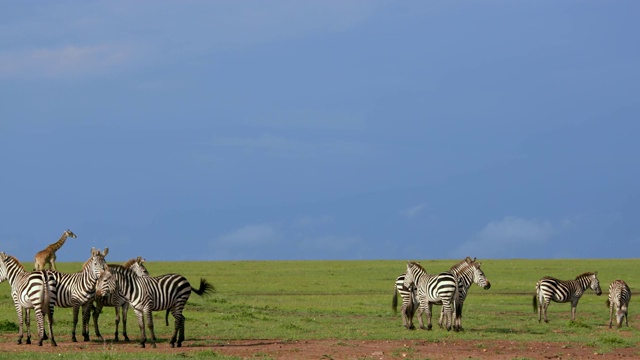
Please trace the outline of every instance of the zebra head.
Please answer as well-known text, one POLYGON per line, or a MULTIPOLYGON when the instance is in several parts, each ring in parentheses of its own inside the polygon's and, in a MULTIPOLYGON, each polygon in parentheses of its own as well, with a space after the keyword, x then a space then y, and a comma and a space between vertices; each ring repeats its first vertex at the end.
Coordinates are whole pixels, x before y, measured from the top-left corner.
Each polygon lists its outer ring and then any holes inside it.
POLYGON ((480 269, 481 263, 475 262, 475 258, 474 261, 471 266, 473 270, 474 274, 474 282, 479 286, 485 289, 486 290, 490 289, 491 285, 489 281, 487 280, 485 275, 481 268, 480 269))
POLYGON ((116 278, 112 274, 107 268, 98 278, 96 285, 96 297, 102 299, 110 297, 112 293, 116 291, 116 278))
POLYGON ((149 273, 145 266, 143 264, 146 260, 140 257, 135 258, 129 265, 129 269, 131 269, 137 276, 144 277, 148 277, 149 273))
POLYGON ((7 280, 8 276, 8 273, 6 261, 7 261, 8 257, 4 252, 0 252, 0 282, 7 280))
POLYGON ((403 285, 407 288, 410 289, 417 286, 416 281, 422 274, 427 272, 421 267, 421 265, 415 262, 409 261, 407 264, 407 270, 405 276, 403 285))
POLYGON ((103 272, 108 270, 108 266, 104 258, 108 253, 108 248, 105 248, 103 253, 98 249, 92 248, 92 254, 90 259, 85 263, 83 267, 83 271, 87 271, 92 275, 93 279, 98 279, 103 272))
POLYGON ((589 286, 592 290, 596 292, 596 295, 600 296, 602 293, 602 291, 600 287, 599 281, 597 278, 597 272, 595 272, 591 274, 590 284, 589 286))

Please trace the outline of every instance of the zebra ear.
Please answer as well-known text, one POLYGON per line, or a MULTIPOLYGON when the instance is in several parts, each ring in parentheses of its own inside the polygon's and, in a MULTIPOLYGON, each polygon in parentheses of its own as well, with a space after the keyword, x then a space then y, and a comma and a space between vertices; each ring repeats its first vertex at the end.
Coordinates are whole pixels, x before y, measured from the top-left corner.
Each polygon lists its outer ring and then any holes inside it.
POLYGON ((92 246, 91 252, 92 256, 95 256, 96 254, 96 249, 93 247, 92 246))
POLYGON ((597 271, 593 274, 596 276, 597 276, 598 272, 597 271))
POLYGON ((108 254, 109 250, 108 247, 105 247, 104 251, 102 255, 104 257, 108 254))

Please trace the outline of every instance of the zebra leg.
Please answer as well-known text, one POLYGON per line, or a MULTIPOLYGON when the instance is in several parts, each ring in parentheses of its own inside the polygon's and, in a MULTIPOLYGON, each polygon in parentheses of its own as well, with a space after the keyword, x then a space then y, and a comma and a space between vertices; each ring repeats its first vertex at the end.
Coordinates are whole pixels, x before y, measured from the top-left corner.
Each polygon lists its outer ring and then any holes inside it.
POLYGON ((611 330, 612 326, 612 321, 613 317, 614 305, 613 303, 608 304, 611 306, 609 306, 610 312, 610 316, 609 327, 611 330))
POLYGON ((89 301, 82 306, 82 329, 83 341, 87 342, 90 341, 89 330, 89 323, 91 316, 91 312, 93 304, 93 301, 89 301))
POLYGON ((146 337, 145 326, 144 317, 144 313, 140 310, 138 310, 134 308, 134 312, 138 321, 138 323, 140 330, 141 334, 141 338, 140 347, 143 348, 145 347, 146 337))
POLYGON ((42 309, 38 308, 35 309, 38 332, 39 337, 38 346, 42 346, 43 342, 45 339, 45 335, 44 321, 45 323, 44 315, 42 311, 42 309))
POLYGON ((571 320, 574 321, 575 321, 575 317, 577 305, 577 301, 573 301, 571 307, 571 320))
POLYGON ((130 340, 127 335, 126 325, 127 321, 127 315, 129 304, 130 303, 126 302, 122 306, 122 332, 124 339, 125 342, 129 342, 130 340))
POLYGON ((23 322, 24 320, 23 315, 23 311, 26 311, 19 305, 15 305, 16 307, 16 311, 18 316, 19 330, 19 336, 17 342, 20 346, 22 344, 23 334, 23 322))
POLYGON ((117 342, 119 341, 119 334, 118 332, 120 320, 120 308, 119 306, 115 306, 115 330, 114 341, 117 342))
MULTIPOLYGON (((100 302, 96 301, 94 306, 92 305, 93 310, 92 314, 94 325, 94 332, 96 337, 100 338, 103 342, 105 341, 99 330, 99 317, 102 310, 103 306, 100 302)), ((117 340, 117 333, 116 335, 116 342, 117 340)))
POLYGON ((422 305, 421 305, 419 309, 418 310, 417 317, 419 321, 419 325, 420 329, 426 330, 423 320, 423 314, 425 311, 425 310, 422 305))
POLYGON ((544 304, 540 304, 542 305, 542 310, 544 318, 544 322, 546 323, 550 322, 548 320, 547 314, 547 310, 550 303, 550 299, 549 301, 545 301, 544 304))
POLYGON ((428 323, 427 324, 427 330, 431 330, 432 328, 432 306, 433 304, 429 302, 427 308, 427 312, 426 314, 428 323))
POLYGON ((173 314, 175 320, 174 331, 170 343, 171 347, 173 348, 175 344, 177 338, 177 347, 181 347, 181 345, 184 340, 184 327, 185 317, 180 313, 173 314))
POLYGON ((459 299, 457 304, 456 305, 457 307, 455 313, 455 321, 454 330, 457 331, 463 331, 463 328, 461 324, 462 320, 462 316, 463 300, 459 299))
MULTIPOLYGON (((53 346, 57 346, 57 344, 54 338, 53 327, 53 325, 54 303, 52 302, 49 307, 49 311, 47 314, 47 320, 49 328, 49 332, 51 336, 50 341, 51 339, 51 345, 53 346)), ((46 339, 46 332, 43 328, 44 338, 45 341, 46 339)))
POLYGON ((444 305, 441 308, 440 317, 438 323, 440 328, 442 328, 443 320, 445 314, 445 310, 444 305))
POLYGON ((25 323, 27 335, 25 344, 31 344, 30 324, 30 309, 26 309, 25 323))
POLYGON ((156 349, 156 339, 154 329, 152 310, 147 310, 145 315, 148 329, 149 329, 151 338, 151 346, 156 349))
POLYGON ((72 336, 71 338, 72 342, 77 342, 76 333, 77 324, 78 320, 78 315, 80 307, 80 305, 73 305, 73 319, 72 332, 72 336))

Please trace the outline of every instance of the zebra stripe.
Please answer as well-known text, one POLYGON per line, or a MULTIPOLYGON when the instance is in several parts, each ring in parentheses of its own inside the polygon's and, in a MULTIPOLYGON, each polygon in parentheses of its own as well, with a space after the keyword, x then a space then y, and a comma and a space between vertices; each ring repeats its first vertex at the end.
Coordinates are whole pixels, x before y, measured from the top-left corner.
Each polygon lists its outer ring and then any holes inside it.
MULTIPOLYGON (((449 272, 457 276, 459 284, 459 295, 457 304, 455 321, 454 326, 454 330, 459 331, 463 330, 461 323, 463 303, 472 284, 474 283, 486 290, 490 289, 491 285, 487 279, 483 271, 480 269, 481 263, 477 262, 475 258, 466 257, 465 259, 454 265, 449 270, 449 272)), ((442 308, 439 324, 441 327, 444 315, 444 308, 442 308)))
POLYGON ((95 295, 95 284, 100 275, 107 269, 107 265, 104 259, 108 252, 106 247, 103 253, 98 249, 92 248, 91 257, 83 264, 82 271, 70 274, 55 271, 51 271, 57 282, 57 294, 55 302, 55 306, 62 308, 73 308, 72 342, 77 342, 76 335, 76 330, 78 319, 78 312, 82 306, 82 334, 85 341, 89 341, 89 337, 88 326, 92 301, 95 295))
POLYGON ((595 291, 598 296, 602 294, 597 276, 597 272, 586 272, 576 277, 576 279, 563 281, 552 277, 544 277, 536 283, 536 294, 533 298, 533 302, 534 312, 537 308, 540 323, 544 312, 544 321, 548 323, 547 313, 547 309, 551 301, 560 303, 571 302, 571 320, 575 322, 575 314, 577 305, 580 298, 586 289, 590 288, 595 291))
POLYGON ((609 328, 612 327, 614 309, 616 313, 616 322, 618 327, 621 327, 623 318, 625 319, 626 326, 628 326, 628 307, 631 296, 631 291, 628 285, 622 280, 615 280, 610 284, 608 297, 606 304, 610 309, 610 315, 609 328))
POLYGON ((431 319, 431 311, 433 303, 441 303, 444 309, 447 318, 446 329, 451 331, 454 315, 454 311, 457 307, 458 291, 458 280, 456 276, 448 272, 442 273, 435 275, 428 274, 420 265, 414 262, 408 262, 404 282, 404 286, 408 288, 414 283, 417 290, 417 298, 420 304, 418 314, 420 328, 429 330, 432 328, 431 319), (423 312, 427 312, 428 324, 427 328, 424 327, 422 316, 423 312))
MULTIPOLYGON (((118 290, 120 286, 117 281, 117 277, 111 277, 107 285, 111 290, 107 293, 110 295, 103 297, 95 297, 94 302, 93 315, 95 335, 103 341, 105 341, 99 330, 98 319, 103 307, 115 307, 115 332, 114 341, 119 341, 119 335, 118 331, 120 320, 120 309, 122 312, 122 334, 125 341, 130 341, 127 334, 126 324, 127 320, 127 315, 129 304, 125 297, 118 290)), ((123 265, 112 264, 108 264, 109 271, 112 273, 119 272, 123 265)))
POLYGON ((418 307, 419 303, 416 297, 415 287, 408 288, 404 286, 405 272, 396 278, 392 303, 393 312, 397 312, 397 299, 398 295, 401 297, 402 301, 401 313, 403 321, 403 325, 408 329, 413 330, 415 327, 412 322, 413 317, 418 307))
POLYGON ((18 344, 22 344, 23 332, 23 308, 27 311, 24 319, 27 329, 26 345, 31 343, 30 324, 30 308, 35 310, 39 338, 38 345, 42 346, 43 341, 48 338, 44 329, 44 316, 46 316, 51 336, 51 346, 57 346, 53 332, 53 318, 56 287, 56 283, 54 278, 50 276, 50 272, 44 270, 29 272, 26 271, 21 263, 14 257, 0 251, 0 282, 6 280, 9 282, 12 289, 11 293, 16 311, 18 316, 19 328, 19 333, 18 344))
POLYGON ((152 347, 156 348, 156 339, 154 329, 152 311, 166 310, 171 312, 175 319, 175 328, 170 343, 173 348, 176 342, 179 348, 184 340, 184 325, 185 319, 182 313, 185 305, 189 298, 192 291, 201 296, 216 289, 204 279, 200 279, 200 289, 193 288, 184 276, 177 274, 168 274, 151 278, 143 264, 144 260, 140 257, 129 261, 123 268, 116 272, 106 271, 97 282, 97 296, 109 296, 110 288, 110 277, 116 276, 121 295, 128 300, 136 315, 141 333, 140 347, 146 346, 145 320, 151 334, 151 341, 152 347))

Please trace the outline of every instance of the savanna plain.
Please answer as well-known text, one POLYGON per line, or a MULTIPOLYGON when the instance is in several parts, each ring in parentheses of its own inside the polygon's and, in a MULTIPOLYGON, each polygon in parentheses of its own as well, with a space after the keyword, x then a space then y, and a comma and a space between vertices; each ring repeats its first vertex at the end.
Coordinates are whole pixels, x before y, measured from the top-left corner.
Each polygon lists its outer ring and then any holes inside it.
MULTIPOLYGON (((131 342, 114 342, 115 312, 113 308, 104 308, 100 318, 100 330, 106 342, 94 336, 93 319, 90 323, 91 341, 71 343, 72 309, 55 308, 54 331, 58 346, 53 348, 47 340, 42 347, 35 345, 17 345, 17 318, 7 282, 0 283, 0 358, 23 359, 149 359, 182 358, 255 359, 579 359, 640 358, 638 342, 640 316, 635 312, 640 281, 636 259, 509 260, 478 259, 491 285, 489 291, 472 284, 463 311, 463 332, 453 332, 434 327, 432 331, 404 329, 399 312, 395 314, 391 308, 395 278, 406 270, 406 260, 323 261, 230 261, 208 262, 145 262, 150 274, 181 273, 197 288, 201 276, 216 286, 216 292, 204 297, 192 293, 184 312, 186 319, 186 339, 181 348, 171 348, 168 342, 173 332, 173 318, 169 315, 169 326, 165 326, 164 311, 153 314, 158 348, 139 348, 140 331, 132 308, 128 311, 127 330, 131 342), (570 304, 552 303, 549 308, 549 323, 540 323, 532 305, 536 282, 544 275, 569 280, 586 271, 597 271, 603 293, 600 297, 588 289, 580 300, 575 321, 570 321, 570 304), (633 295, 629 309, 629 327, 609 328, 609 311, 605 304, 609 285, 615 279, 625 280, 631 288, 633 295)), ((416 260, 431 274, 444 271, 462 259, 440 260, 416 260)), ((58 270, 70 273, 80 271, 82 263, 58 263, 58 270)), ((37 340, 36 323, 32 314, 32 340, 37 340)), ((437 323, 440 307, 434 305, 434 319, 437 323)), ((33 269, 33 263, 24 262, 25 269, 33 269)), ((82 333, 79 321, 77 333, 82 333)))

